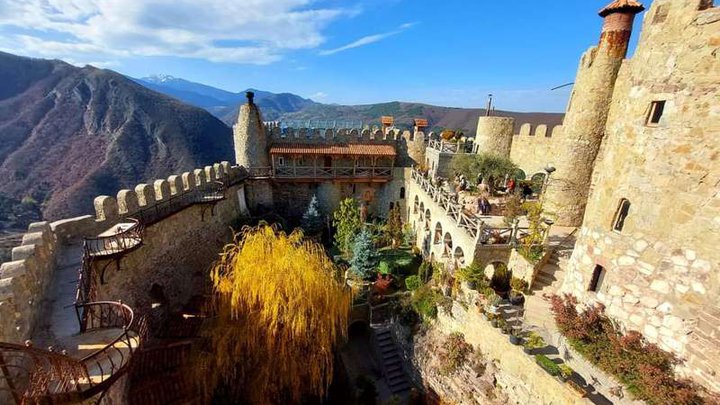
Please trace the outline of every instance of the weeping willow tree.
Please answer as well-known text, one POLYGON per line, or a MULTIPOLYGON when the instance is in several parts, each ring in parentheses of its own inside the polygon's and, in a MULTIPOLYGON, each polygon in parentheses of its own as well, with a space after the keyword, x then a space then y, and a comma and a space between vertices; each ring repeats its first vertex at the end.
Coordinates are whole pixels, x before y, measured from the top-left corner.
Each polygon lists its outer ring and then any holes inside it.
POLYGON ((351 301, 350 292, 343 287, 338 270, 329 259, 319 244, 305 241, 300 230, 288 235, 262 223, 257 228, 245 228, 225 250, 211 272, 214 291, 214 316, 204 334, 209 345, 201 359, 200 371, 205 393, 209 398, 220 386, 224 395, 232 396, 232 400, 255 404, 298 403, 303 396, 325 396, 333 375, 333 349, 345 338, 351 301))

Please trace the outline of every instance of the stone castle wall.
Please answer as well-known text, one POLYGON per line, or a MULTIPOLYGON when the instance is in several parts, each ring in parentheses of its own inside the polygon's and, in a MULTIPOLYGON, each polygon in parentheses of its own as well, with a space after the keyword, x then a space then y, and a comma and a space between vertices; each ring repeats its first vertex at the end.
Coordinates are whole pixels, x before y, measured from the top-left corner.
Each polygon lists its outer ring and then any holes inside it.
POLYGON ((532 124, 526 124, 521 125, 518 133, 513 136, 510 158, 526 174, 526 178, 530 178, 535 174, 545 174, 544 168, 549 165, 557 167, 565 162, 557 157, 565 152, 560 149, 563 135, 563 126, 556 126, 551 130, 545 125, 539 125, 533 129, 532 124))
POLYGON ((699 0, 656 0, 645 16, 643 32, 636 54, 624 63, 617 80, 604 141, 598 158, 586 215, 569 267, 563 290, 575 294, 588 303, 599 302, 607 305, 607 312, 629 329, 639 330, 651 341, 687 361, 681 371, 714 390, 720 390, 720 306, 717 299, 720 290, 718 237, 720 233, 719 156, 720 114, 718 84, 720 41, 720 7, 701 9, 709 4, 699 0), (614 231, 613 226, 621 198, 630 201, 630 209, 621 231, 614 231), (603 266, 606 272, 598 292, 587 291, 596 265, 603 266), (664 113, 658 124, 647 123, 653 101, 665 101, 664 113))

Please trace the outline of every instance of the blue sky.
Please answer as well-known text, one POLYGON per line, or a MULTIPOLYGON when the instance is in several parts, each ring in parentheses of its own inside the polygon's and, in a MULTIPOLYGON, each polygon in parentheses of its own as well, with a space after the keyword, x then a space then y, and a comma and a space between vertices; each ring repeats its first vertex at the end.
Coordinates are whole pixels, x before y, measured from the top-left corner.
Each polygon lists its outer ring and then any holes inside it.
MULTIPOLYGON (((359 104, 402 100, 458 107, 483 107, 488 93, 495 93, 497 108, 521 111, 564 111, 570 89, 549 92, 552 87, 573 81, 580 54, 598 40, 602 21, 596 12, 610 0, 557 1, 543 0, 513 2, 480 0, 263 0, 0 0, 0 50, 34 57, 59 58, 77 65, 92 64, 137 77, 163 73, 237 92, 250 87, 276 92, 291 92, 326 103, 359 104)), ((634 41, 640 32, 638 18, 634 41)))

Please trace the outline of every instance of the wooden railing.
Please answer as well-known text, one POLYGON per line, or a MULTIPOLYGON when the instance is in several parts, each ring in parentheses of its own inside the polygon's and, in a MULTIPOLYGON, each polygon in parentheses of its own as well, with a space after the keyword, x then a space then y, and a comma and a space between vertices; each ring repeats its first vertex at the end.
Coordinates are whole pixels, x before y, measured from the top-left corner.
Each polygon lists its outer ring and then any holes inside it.
POLYGON ((435 140, 430 140, 427 146, 438 151, 442 153, 449 153, 454 154, 461 153, 461 154, 470 152, 466 143, 462 142, 450 142, 435 140))
POLYGON ((450 216, 459 228, 463 230, 474 239, 478 238, 484 226, 483 222, 475 216, 466 212, 461 204, 457 202, 457 197, 435 186, 418 171, 414 169, 411 174, 412 178, 429 197, 440 206, 441 209, 445 211, 446 215, 450 216))
POLYGON ((225 193, 226 187, 225 183, 218 181, 213 181, 196 188, 182 192, 167 199, 162 200, 148 207, 131 214, 131 218, 137 220, 146 227, 172 215, 192 205, 196 204, 217 202, 225 198, 225 193))
POLYGON ((393 167, 330 167, 308 166, 283 166, 275 168, 274 175, 275 178, 307 178, 330 179, 364 179, 362 178, 372 179, 376 178, 381 179, 390 179, 392 176, 393 167))

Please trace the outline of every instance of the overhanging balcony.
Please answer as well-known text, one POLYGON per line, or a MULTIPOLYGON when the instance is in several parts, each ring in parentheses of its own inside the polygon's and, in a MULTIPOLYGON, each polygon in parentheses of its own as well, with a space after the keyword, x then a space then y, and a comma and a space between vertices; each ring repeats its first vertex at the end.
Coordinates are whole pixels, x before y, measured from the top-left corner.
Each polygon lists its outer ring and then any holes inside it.
POLYGON ((309 182, 330 180, 334 181, 355 182, 386 182, 392 179, 393 167, 328 167, 306 166, 292 166, 282 167, 275 167, 273 175, 274 179, 281 181, 305 181, 309 182))

